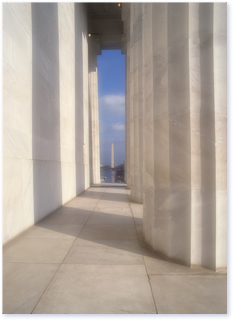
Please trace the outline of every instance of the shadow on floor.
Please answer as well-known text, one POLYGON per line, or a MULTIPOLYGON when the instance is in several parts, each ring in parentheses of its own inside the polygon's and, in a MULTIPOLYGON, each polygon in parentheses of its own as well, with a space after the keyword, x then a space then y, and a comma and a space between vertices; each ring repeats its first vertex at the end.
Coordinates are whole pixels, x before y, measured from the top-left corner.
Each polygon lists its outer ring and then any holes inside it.
MULTIPOLYGON (((97 191, 88 191, 84 192, 77 197, 77 199, 87 198, 94 199, 98 199, 102 201, 102 200, 111 201, 127 202, 128 204, 128 198, 127 194, 110 192, 108 193, 101 192, 97 191)), ((73 198, 72 202, 74 200, 73 198)))

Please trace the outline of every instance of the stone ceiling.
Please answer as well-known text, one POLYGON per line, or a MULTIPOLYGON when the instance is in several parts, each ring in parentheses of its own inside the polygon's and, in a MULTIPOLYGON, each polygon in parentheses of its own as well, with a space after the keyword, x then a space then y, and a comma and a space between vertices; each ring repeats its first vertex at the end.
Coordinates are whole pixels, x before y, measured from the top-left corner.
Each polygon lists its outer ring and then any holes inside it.
POLYGON ((94 36, 99 36, 101 49, 103 50, 110 49, 121 49, 121 44, 123 32, 123 22, 121 19, 121 7, 119 7, 117 2, 115 3, 87 3, 88 27, 88 32, 94 36))

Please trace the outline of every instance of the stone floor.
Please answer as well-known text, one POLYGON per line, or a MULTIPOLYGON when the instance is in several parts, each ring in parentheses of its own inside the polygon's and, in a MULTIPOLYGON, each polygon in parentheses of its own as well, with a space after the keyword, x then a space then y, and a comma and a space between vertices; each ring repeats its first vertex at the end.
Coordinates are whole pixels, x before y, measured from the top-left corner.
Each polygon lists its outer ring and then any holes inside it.
POLYGON ((225 314, 227 310, 227 278, 224 272, 216 273, 206 269, 192 269, 166 261, 154 254, 143 241, 142 228, 142 205, 129 203, 129 191, 124 187, 92 187, 59 209, 6 245, 3 250, 3 313, 7 314, 11 313, 18 314, 30 313, 37 314, 187 314, 225 314))

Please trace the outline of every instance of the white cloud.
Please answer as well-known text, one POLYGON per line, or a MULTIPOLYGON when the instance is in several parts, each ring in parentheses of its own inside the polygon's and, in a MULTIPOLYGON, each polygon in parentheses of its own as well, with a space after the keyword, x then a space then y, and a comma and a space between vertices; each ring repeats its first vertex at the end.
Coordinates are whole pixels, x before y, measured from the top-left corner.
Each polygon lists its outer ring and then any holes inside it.
POLYGON ((99 98, 99 108, 104 111, 107 111, 119 114, 124 114, 125 110, 125 96, 123 95, 106 95, 99 98))
POLYGON ((120 131, 124 131, 125 129, 125 124, 119 123, 112 125, 113 130, 120 131))
POLYGON ((125 100, 125 97, 121 95, 107 95, 103 97, 104 100, 106 104, 110 105, 123 104, 124 104, 125 100))

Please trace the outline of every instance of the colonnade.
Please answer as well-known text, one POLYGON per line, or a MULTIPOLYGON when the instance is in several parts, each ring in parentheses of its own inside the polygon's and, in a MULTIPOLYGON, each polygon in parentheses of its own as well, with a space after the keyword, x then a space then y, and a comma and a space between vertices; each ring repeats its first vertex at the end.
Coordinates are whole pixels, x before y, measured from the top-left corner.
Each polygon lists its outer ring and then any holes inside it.
POLYGON ((143 204, 143 230, 146 242, 156 251, 175 261, 190 266, 196 265, 214 269, 226 267, 227 217, 227 145, 227 129, 226 66, 227 44, 226 4, 220 3, 132 3, 123 5, 123 19, 125 24, 126 80, 126 174, 127 184, 131 191, 131 200, 143 204))
MULTIPOLYGON (((143 204, 143 231, 146 242, 156 251, 175 261, 190 266, 196 265, 214 269, 226 267, 227 247, 227 129, 226 66, 227 44, 226 3, 122 3, 122 17, 124 22, 123 51, 126 55, 126 182, 131 191, 131 200, 143 204)), ((3 241, 5 243, 89 187, 91 183, 100 183, 100 178, 98 104, 97 56, 100 52, 99 36, 93 34, 89 39, 87 8, 86 4, 23 4, 5 3, 3 7, 3 65, 4 69, 3 94, 3 207, 4 216, 3 241)))

